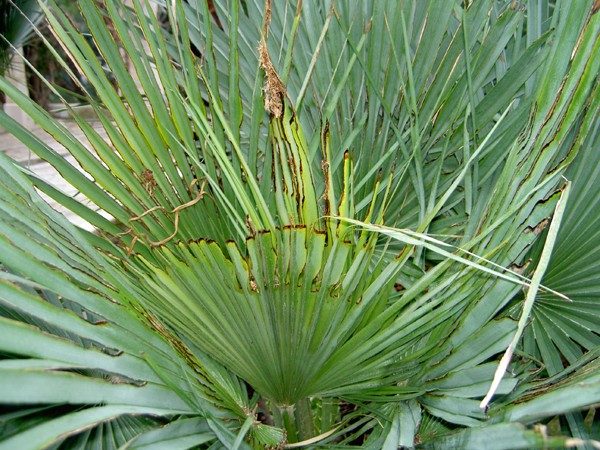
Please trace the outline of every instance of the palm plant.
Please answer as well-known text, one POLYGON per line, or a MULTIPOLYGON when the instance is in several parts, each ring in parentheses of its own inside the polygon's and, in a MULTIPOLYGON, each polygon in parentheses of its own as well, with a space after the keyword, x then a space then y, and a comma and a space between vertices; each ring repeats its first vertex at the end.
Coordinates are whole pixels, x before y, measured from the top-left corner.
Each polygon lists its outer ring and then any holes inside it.
POLYGON ((11 0, 1 0, 0 5, 0 73, 4 74, 10 63, 11 58, 14 49, 22 46, 31 36, 35 26, 42 18, 41 8, 36 0, 27 0, 15 3, 11 0))
MULTIPOLYGON (((41 21, 42 17, 41 9, 38 4, 37 0, 26 0, 22 1, 17 4, 10 0, 0 0, 0 75, 5 75, 7 71, 11 66, 11 62, 16 50, 26 44, 33 33, 34 27, 41 21)), ((4 105, 6 100, 3 92, 0 92, 0 105, 4 105)))
POLYGON ((511 1, 270 2, 223 0, 206 1, 166 2, 172 31, 164 31, 145 0, 133 0, 131 9, 111 1, 78 0, 94 42, 113 73, 110 80, 88 42, 53 2, 42 6, 55 36, 96 91, 90 99, 108 139, 72 112, 92 151, 2 78, 0 88, 76 158, 77 168, 2 112, 0 123, 59 171, 90 203, 80 203, 0 154, 0 352, 1 448, 399 448, 543 448, 591 444, 598 430, 592 406, 600 401, 599 355, 598 265, 592 253, 600 238, 593 226, 600 191, 589 183, 597 171, 600 17, 591 1, 530 1, 527 8, 511 1), (70 224, 40 199, 39 191, 65 206, 96 229, 93 233, 70 224), (137 80, 133 81, 121 57, 125 52, 133 63, 137 80))

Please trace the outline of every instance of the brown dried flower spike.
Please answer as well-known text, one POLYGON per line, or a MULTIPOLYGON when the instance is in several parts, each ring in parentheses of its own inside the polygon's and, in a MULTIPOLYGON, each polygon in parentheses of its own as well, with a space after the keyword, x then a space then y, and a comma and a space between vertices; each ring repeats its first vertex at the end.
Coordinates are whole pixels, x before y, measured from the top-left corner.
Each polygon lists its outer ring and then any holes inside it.
POLYGON ((267 112, 277 118, 281 117, 283 113, 283 102, 286 94, 286 90, 273 65, 267 48, 266 39, 271 17, 271 4, 270 0, 265 0, 265 14, 261 38, 258 49, 259 53, 259 60, 261 68, 265 71, 265 84, 263 89, 265 97, 265 108, 267 112))

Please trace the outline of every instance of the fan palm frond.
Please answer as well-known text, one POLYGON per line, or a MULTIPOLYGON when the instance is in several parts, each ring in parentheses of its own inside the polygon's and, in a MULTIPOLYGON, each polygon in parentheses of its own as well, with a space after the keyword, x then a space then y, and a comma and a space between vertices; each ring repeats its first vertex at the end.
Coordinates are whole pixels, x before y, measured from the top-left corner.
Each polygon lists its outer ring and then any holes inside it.
MULTIPOLYGON (((566 444, 568 436, 547 437, 527 426, 553 415, 573 414, 599 401, 596 374, 598 321, 593 309, 593 265, 577 277, 564 276, 573 244, 592 251, 595 241, 569 238, 592 224, 581 204, 597 202, 597 190, 585 190, 598 130, 599 17, 590 1, 558 2, 545 25, 532 29, 533 13, 509 1, 312 2, 165 1, 171 30, 164 29, 145 0, 133 0, 130 8, 117 2, 78 1, 95 49, 53 1, 40 5, 70 60, 95 90, 88 97, 107 138, 73 111, 89 147, 1 77, 0 88, 76 159, 77 167, 0 111, 0 122, 92 202, 83 204, 5 157, 0 157, 0 206, 1 316, 0 400, 22 414, 29 419, 0 445, 38 447, 59 443, 67 436, 89 442, 131 424, 132 432, 117 442, 129 449, 162 442, 213 448, 351 446, 392 449, 401 446, 526 448, 566 444), (35 191, 40 191, 90 223, 95 233, 77 228, 49 208, 35 191), (111 70, 110 78, 96 57, 97 48, 111 70), (574 176, 572 196, 562 175, 574 176), (33 410, 41 404, 63 410, 33 410)), ((72 75, 71 65, 54 52, 59 64, 72 75)))

